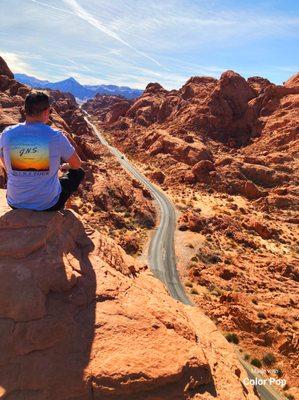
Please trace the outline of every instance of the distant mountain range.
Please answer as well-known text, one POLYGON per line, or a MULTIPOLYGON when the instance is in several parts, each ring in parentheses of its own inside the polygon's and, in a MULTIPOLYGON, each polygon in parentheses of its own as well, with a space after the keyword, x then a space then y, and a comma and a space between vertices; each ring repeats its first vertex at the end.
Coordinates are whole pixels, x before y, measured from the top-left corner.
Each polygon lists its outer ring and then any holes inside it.
POLYGON ((40 88, 44 89, 46 88, 63 91, 64 92, 69 92, 75 96, 78 99, 83 101, 94 97, 96 94, 109 95, 119 95, 124 97, 128 99, 133 99, 139 97, 143 92, 143 90, 137 89, 133 89, 129 87, 125 86, 107 85, 81 85, 77 80, 72 77, 61 81, 56 82, 52 82, 45 80, 40 80, 34 77, 25 74, 15 73, 15 79, 22 83, 35 88, 40 88))

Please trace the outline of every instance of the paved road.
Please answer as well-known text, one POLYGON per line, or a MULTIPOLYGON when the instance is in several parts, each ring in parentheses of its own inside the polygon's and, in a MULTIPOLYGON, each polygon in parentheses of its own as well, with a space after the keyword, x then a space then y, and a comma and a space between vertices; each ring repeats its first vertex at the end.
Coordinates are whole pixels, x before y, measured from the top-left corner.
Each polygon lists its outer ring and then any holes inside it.
POLYGON ((165 284, 172 297, 186 304, 193 305, 187 296, 179 278, 176 265, 174 246, 174 234, 176 221, 176 217, 174 208, 166 196, 141 173, 137 168, 133 166, 119 150, 109 144, 94 125, 85 117, 86 122, 92 127, 102 144, 106 146, 110 151, 117 158, 121 165, 148 188, 153 196, 159 204, 160 212, 160 223, 150 243, 149 250, 149 262, 151 269, 155 276, 165 284))
MULTIPOLYGON (((175 210, 171 203, 162 191, 154 185, 134 166, 127 160, 124 154, 114 147, 110 145, 94 124, 89 121, 88 114, 84 111, 87 115, 85 119, 89 126, 91 126, 101 143, 106 146, 109 150, 118 160, 121 165, 148 188, 158 203, 160 208, 160 220, 159 225, 150 243, 148 257, 150 266, 155 276, 163 282, 171 295, 171 296, 185 304, 194 305, 188 297, 182 285, 177 272, 174 245, 174 234, 176 222, 175 210)), ((269 385, 260 385, 256 387, 262 400, 283 400, 286 398, 281 396, 269 385)), ((249 378, 262 378, 262 376, 254 373, 252 367, 247 363, 238 355, 240 360, 248 374, 249 378)))

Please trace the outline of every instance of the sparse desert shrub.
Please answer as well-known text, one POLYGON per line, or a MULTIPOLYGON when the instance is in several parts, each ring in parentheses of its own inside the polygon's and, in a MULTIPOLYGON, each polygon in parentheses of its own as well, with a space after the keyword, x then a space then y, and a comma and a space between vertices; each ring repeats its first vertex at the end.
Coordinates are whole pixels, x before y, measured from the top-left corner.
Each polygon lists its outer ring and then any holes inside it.
POLYGON ((190 292, 192 294, 198 295, 199 294, 197 289, 196 288, 192 288, 190 292))
POLYGON ((252 301, 253 304, 257 305, 258 304, 258 300, 255 298, 253 298, 252 301))
POLYGON ((198 260, 197 256, 193 256, 191 259, 191 261, 195 262, 199 261, 198 260))
POLYGON ((234 238, 234 233, 231 231, 226 231, 226 236, 229 238, 234 238))
POLYGON ((266 319, 266 315, 262 312, 259 312, 257 315, 259 319, 266 319))
POLYGON ((226 338, 228 342, 232 343, 237 344, 239 343, 239 339, 237 335, 234 333, 229 333, 225 335, 226 338))
POLYGON ((278 332, 282 333, 284 330, 282 326, 277 324, 276 327, 276 328, 278 331, 278 332))
POLYGON ((212 254, 209 258, 210 263, 212 263, 212 264, 221 262, 221 257, 215 254, 213 256, 212 254))
POLYGON ((283 372, 279 367, 276 371, 276 374, 278 377, 282 377, 283 376, 283 372))
POLYGON ((286 394, 287 399, 290 400, 295 400, 295 397, 291 394, 286 394))
POLYGON ((244 360, 247 361, 251 360, 250 359, 250 355, 249 354, 245 354, 244 356, 244 360))
POLYGON ((251 364, 256 367, 259 368, 262 366, 262 363, 259 359, 255 358, 251 360, 251 364))
POLYGON ((275 356, 271 353, 267 353, 267 355, 266 353, 262 359, 263 363, 268 366, 269 366, 273 365, 276 361, 276 360, 275 356))
POLYGON ((193 286, 192 282, 188 281, 186 281, 185 284, 186 287, 192 287, 193 286))

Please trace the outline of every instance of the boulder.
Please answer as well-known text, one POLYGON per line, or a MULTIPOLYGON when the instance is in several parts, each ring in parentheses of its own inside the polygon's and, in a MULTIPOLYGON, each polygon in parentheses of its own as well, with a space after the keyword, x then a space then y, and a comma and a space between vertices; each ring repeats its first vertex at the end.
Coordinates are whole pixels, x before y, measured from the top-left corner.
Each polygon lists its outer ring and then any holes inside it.
POLYGON ((163 172, 159 171, 153 171, 155 172, 151 172, 149 176, 151 177, 149 178, 160 184, 162 184, 163 183, 165 179, 165 174, 164 176, 163 172))
POLYGON ((287 182, 289 179, 288 174, 278 173, 272 168, 260 165, 243 163, 240 167, 240 171, 249 179, 253 181, 254 183, 262 186, 263 187, 268 188, 287 182))
POLYGON ((197 213, 194 211, 188 210, 181 215, 178 221, 178 226, 180 231, 190 230, 194 232, 199 232, 204 229, 207 225, 207 219, 202 217, 197 213))
POLYGON ((208 173, 216 169, 213 163, 209 160, 201 160, 192 167, 192 172, 193 172, 195 176, 206 174, 210 174, 208 173))

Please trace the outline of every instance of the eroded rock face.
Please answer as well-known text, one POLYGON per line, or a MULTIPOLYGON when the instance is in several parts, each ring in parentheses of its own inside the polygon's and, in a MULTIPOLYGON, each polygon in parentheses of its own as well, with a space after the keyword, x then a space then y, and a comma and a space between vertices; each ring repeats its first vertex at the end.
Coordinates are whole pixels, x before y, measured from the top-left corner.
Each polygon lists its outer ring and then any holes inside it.
POLYGON ((6 399, 46 400, 101 399, 195 399, 199 397, 209 400, 211 393, 217 393, 218 399, 256 399, 250 388, 245 392, 240 380, 246 374, 239 365, 233 351, 211 322, 199 311, 183 305, 169 297, 160 281, 153 277, 147 268, 130 257, 112 240, 82 223, 72 211, 45 213, 22 210, 8 211, 2 190, 0 194, 0 330, 0 380, 1 394, 6 399))
POLYGON ((89 100, 84 104, 82 108, 90 114, 96 116, 101 121, 105 123, 113 123, 117 121, 120 117, 124 116, 132 104, 134 100, 129 100, 119 96, 109 96, 101 95, 97 94, 93 99, 89 100))

